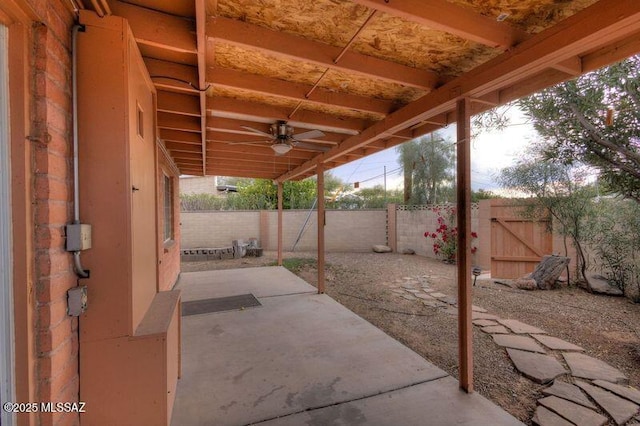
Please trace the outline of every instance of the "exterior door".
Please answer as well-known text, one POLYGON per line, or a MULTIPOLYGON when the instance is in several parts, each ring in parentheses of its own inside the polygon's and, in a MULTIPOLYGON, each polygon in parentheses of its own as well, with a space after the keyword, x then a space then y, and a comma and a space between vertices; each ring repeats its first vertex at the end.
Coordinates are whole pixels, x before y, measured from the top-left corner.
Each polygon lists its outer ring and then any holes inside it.
MULTIPOLYGON (((0 23, 0 402, 14 401, 13 367, 14 341, 13 336, 12 257, 12 245, 11 240, 12 230, 11 223, 10 172, 9 132, 8 71, 8 28, 0 23)), ((12 425, 14 417, 0 408, 0 425, 7 426, 12 425)))

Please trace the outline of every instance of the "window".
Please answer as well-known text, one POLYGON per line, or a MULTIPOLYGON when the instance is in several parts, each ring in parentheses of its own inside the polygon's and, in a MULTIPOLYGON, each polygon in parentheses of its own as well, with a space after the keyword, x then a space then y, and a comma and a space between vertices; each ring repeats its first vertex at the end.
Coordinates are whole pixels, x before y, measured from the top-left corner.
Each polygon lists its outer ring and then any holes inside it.
POLYGON ((165 242, 173 240, 174 231, 173 226, 173 182, 171 177, 164 175, 163 183, 164 203, 164 240, 165 242))

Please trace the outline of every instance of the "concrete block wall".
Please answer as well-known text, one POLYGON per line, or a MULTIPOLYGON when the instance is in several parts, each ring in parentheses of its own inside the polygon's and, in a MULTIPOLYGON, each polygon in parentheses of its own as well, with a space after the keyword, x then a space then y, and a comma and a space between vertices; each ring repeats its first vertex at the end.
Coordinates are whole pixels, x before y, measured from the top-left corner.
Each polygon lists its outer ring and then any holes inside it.
POLYGON ((217 183, 217 176, 207 176, 205 177, 188 177, 180 178, 180 194, 205 194, 216 195, 217 193, 216 187, 217 183))
MULTIPOLYGON (((277 250, 277 211, 241 211, 217 212, 204 213, 182 212, 182 248, 217 247, 228 246, 233 239, 259 238, 261 247, 267 250, 277 250)), ((325 245, 327 251, 370 251, 373 244, 386 244, 386 210, 360 210, 356 211, 340 210, 326 210, 325 245)), ((291 250, 308 215, 308 210, 286 210, 283 214, 283 246, 285 251, 291 250)), ((317 214, 312 212, 304 232, 296 247, 300 251, 308 251, 315 250, 317 246, 317 214)))
MULTIPOLYGON (((416 208, 396 209, 396 219, 397 251, 401 252, 406 249, 410 249, 415 250, 416 254, 432 258, 438 258, 433 251, 433 239, 424 237, 425 231, 434 232, 438 228, 437 215, 431 206, 419 206, 416 208)), ((479 259, 484 259, 489 249, 487 245, 482 245, 479 230, 479 206, 473 205, 471 213, 472 230, 478 233, 479 238, 474 241, 474 246, 478 247, 478 250, 474 256, 473 263, 476 264, 479 259)), ((486 265, 480 264, 484 268, 489 268, 490 264, 486 265)))
POLYGON ((231 241, 237 239, 260 238, 260 211, 216 211, 214 212, 181 212, 181 242, 180 246, 184 249, 193 248, 210 248, 231 246, 231 241))

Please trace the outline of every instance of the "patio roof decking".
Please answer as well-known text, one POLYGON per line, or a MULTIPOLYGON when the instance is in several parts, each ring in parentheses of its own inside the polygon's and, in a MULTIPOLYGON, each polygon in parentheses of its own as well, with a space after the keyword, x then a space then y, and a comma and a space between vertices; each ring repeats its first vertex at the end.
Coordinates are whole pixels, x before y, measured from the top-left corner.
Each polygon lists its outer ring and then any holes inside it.
POLYGON ((252 293, 263 306, 245 309, 182 317, 182 376, 178 386, 172 422, 175 426, 268 424, 278 425, 323 424, 411 425, 426 424, 468 424, 515 425, 521 423, 480 395, 464 393, 456 380, 412 351, 325 295, 317 294, 316 289, 282 267, 269 267, 189 273, 183 273, 179 286, 184 302, 252 293))

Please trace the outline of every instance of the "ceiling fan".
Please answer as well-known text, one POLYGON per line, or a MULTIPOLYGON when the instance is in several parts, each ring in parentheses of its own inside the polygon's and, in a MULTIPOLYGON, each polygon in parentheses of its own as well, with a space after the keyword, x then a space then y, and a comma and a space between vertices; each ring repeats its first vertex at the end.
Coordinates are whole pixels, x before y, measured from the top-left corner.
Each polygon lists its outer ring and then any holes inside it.
POLYGON ((312 130, 294 135, 294 128, 288 125, 285 121, 280 120, 270 126, 270 133, 265 132, 248 126, 242 126, 244 129, 256 134, 269 138, 269 140, 260 140, 256 141, 238 142, 241 144, 247 144, 256 145, 264 143, 268 143, 277 155, 283 155, 289 152, 292 148, 297 147, 317 151, 326 152, 328 148, 319 146, 315 144, 305 143, 304 140, 315 139, 326 136, 321 130, 312 130))

